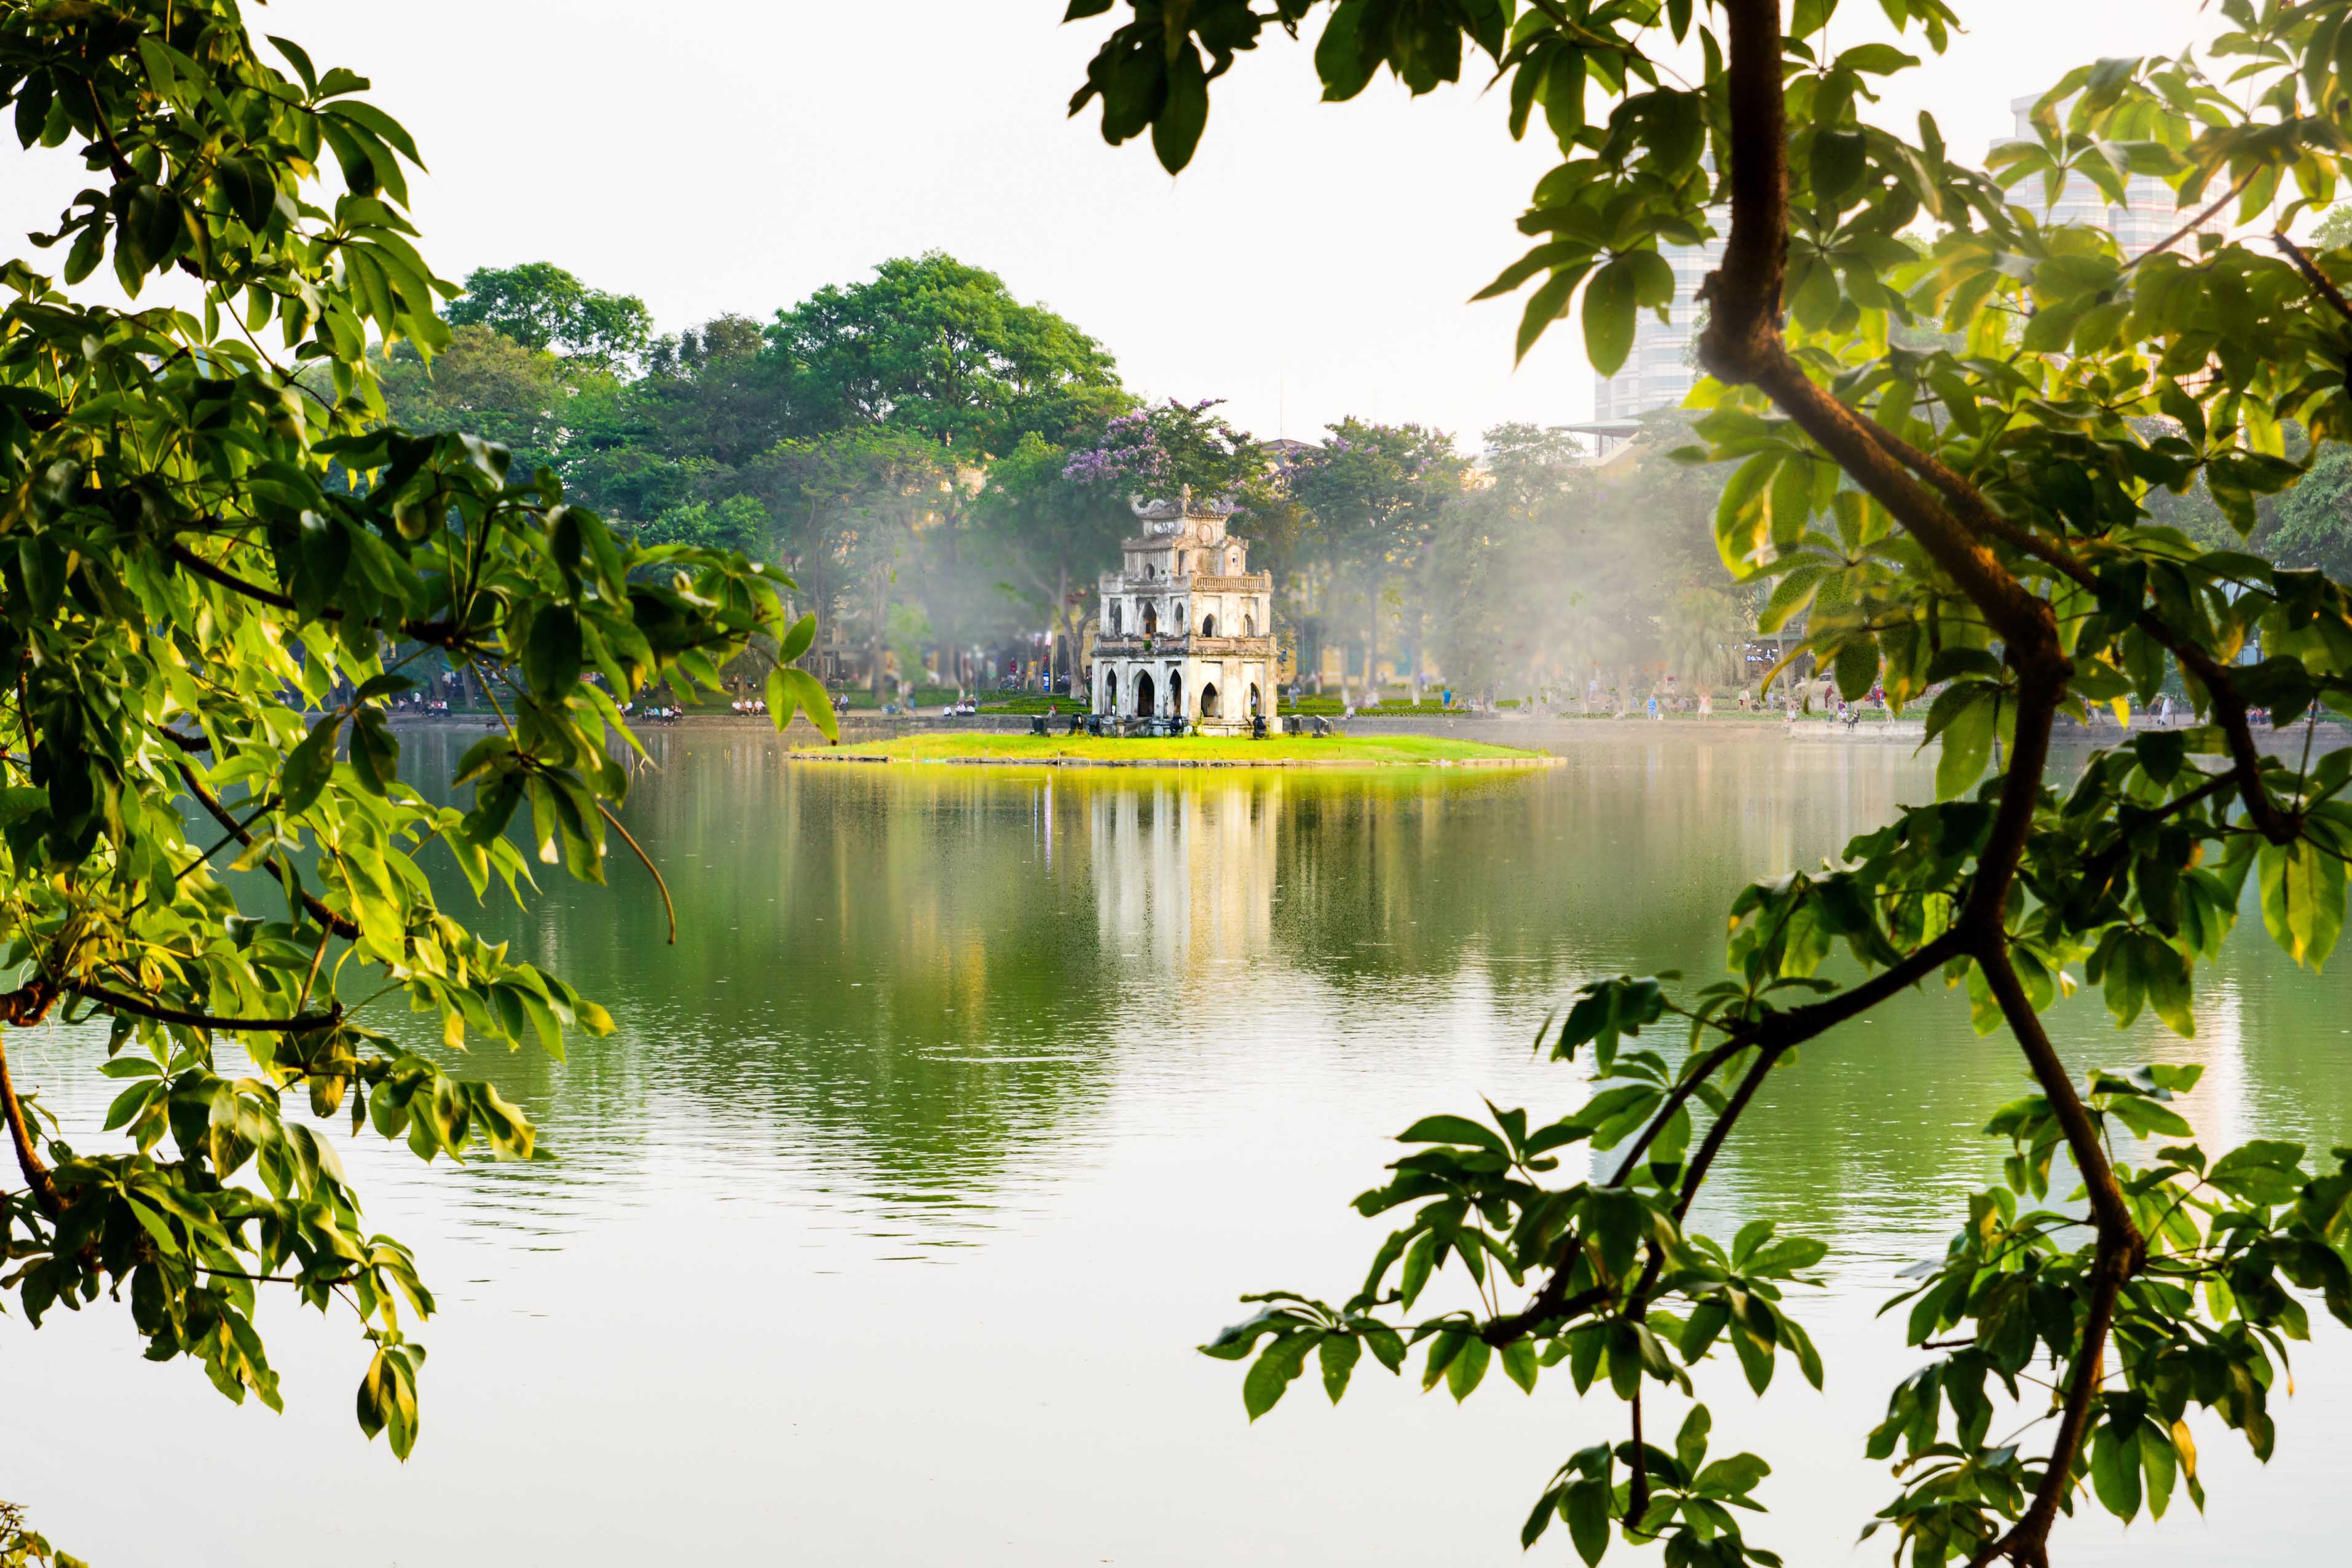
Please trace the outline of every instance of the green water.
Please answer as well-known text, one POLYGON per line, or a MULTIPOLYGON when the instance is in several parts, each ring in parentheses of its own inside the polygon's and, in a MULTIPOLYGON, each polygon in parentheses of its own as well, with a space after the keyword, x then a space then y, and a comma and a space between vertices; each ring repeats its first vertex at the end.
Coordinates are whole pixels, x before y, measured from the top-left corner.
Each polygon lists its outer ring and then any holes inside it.
MULTIPOLYGON (((477 1062, 539 1116, 553 1163, 448 1172, 362 1142, 347 1148, 374 1219, 414 1243, 445 1310, 428 1327, 424 1438, 404 1468, 357 1435, 349 1401, 362 1359, 347 1322, 280 1310, 268 1322, 290 1406, 284 1417, 226 1406, 191 1368, 144 1365, 116 1308, 0 1328, 11 1398, 0 1490, 100 1568, 160 1562, 229 1565, 488 1563, 1507 1564, 1533 1492, 1611 1414, 1549 1383, 1529 1400, 1497 1378, 1463 1408, 1375 1375, 1335 1412, 1306 1383, 1253 1428, 1233 1368, 1191 1354, 1247 1291, 1286 1285, 1344 1296, 1381 1232, 1347 1210, 1415 1114, 1495 1101, 1557 1115, 1582 1092, 1576 1071, 1529 1059, 1537 1024, 1581 979, 1626 968, 1714 968, 1727 901, 1745 879, 1811 861, 1928 789, 1927 768, 1898 746, 1790 743, 1778 736, 1557 736, 1568 767, 1522 775, 1398 772, 1318 776, 793 767, 748 733, 662 733, 626 819, 669 873, 682 934, 673 948, 649 878, 616 862, 610 890, 561 884, 488 924, 610 1005, 623 1028, 556 1067, 532 1056, 477 1062), (125 1479, 107 1464, 109 1436, 135 1420, 183 1437, 186 1469, 125 1479)), ((1776 1460, 1755 1538, 1800 1563, 1853 1561, 1853 1534, 1893 1489, 1860 1443, 1910 1357, 1873 1313, 1902 1265, 1935 1251, 1997 1154, 1975 1129, 2021 1082, 2013 1051, 1971 1036, 1957 998, 1914 997, 1805 1051, 1720 1163, 1706 1224, 1764 1214, 1832 1241, 1831 1288, 1798 1303, 1832 1358, 1829 1390, 1717 1391, 1717 1433, 1776 1460)), ((2253 1134, 2352 1140, 2352 1011, 2342 979, 2295 977, 2248 922, 2190 1040, 2111 1030, 2094 999, 2063 1007, 2054 1026, 2078 1063, 2202 1061, 2206 1082, 2186 1108, 2209 1146, 2253 1134)), ((2340 1562, 2329 1528, 2336 1453, 2352 1438, 2352 1354, 2329 1337, 2305 1351, 2267 1470, 2218 1430, 2201 1435, 2215 1510, 2126 1531, 2084 1520, 2060 1526, 2067 1563, 2340 1562)), ((11 1046, 68 1128, 95 1127, 108 1085, 78 1065, 90 1043, 54 1034, 11 1046)), ((411 737, 418 776, 444 775, 467 731, 411 737)))

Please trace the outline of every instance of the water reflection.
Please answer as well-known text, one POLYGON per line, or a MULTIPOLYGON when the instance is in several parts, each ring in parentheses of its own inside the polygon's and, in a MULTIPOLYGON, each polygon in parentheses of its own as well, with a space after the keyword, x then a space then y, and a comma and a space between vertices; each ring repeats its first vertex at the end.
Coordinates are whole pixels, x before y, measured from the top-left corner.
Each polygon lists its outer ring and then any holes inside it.
MULTIPOLYGON (((195 1379, 144 1366, 101 1312, 41 1334, 0 1327, 21 1408, 40 1414, 0 1442, 12 1492, 87 1556, 145 1562, 153 1540, 72 1457, 99 1449, 114 1409, 141 1409, 271 1473, 304 1475, 269 1542, 255 1544, 194 1479, 159 1481, 151 1517, 183 1520, 194 1563, 297 1564, 359 1518, 387 1520, 368 1560, 423 1561, 436 1542, 578 1568, 671 1558, 905 1563, 1516 1563, 1512 1529, 1543 1475, 1589 1436, 1572 1399, 1481 1398, 1461 1413, 1383 1385, 1335 1418, 1295 1401, 1245 1429, 1231 1371, 1186 1351, 1245 1288, 1346 1288, 1375 1239, 1343 1207, 1394 1151, 1383 1137, 1419 1112, 1517 1103, 1553 1115, 1579 1100, 1579 1073, 1528 1058, 1535 1026, 1578 982, 1627 967, 1715 970, 1727 901, 1745 879, 1811 861, 1927 789, 1927 767, 1900 748, 1689 736, 1563 741, 1568 766, 1534 774, 1084 771, 793 764, 755 734, 658 733, 626 819, 667 872, 682 936, 673 948, 651 878, 617 860, 604 891, 553 879, 523 907, 488 905, 488 927, 609 1005, 623 1027, 556 1067, 530 1054, 475 1061, 541 1120, 552 1163, 427 1172, 364 1141, 348 1154, 377 1218, 415 1242, 448 1309, 432 1329, 426 1439, 401 1471, 350 1432, 344 1330, 284 1312, 274 1326, 291 1408, 282 1422, 228 1409, 195 1379)), ((1839 1555, 1885 1481, 1858 1454, 1901 1354, 1870 1315, 1898 1266, 1940 1247, 1959 1195, 1996 1168, 1983 1119, 2024 1087, 2013 1049, 1970 1034, 1962 1001, 1916 995, 1805 1049, 1722 1161, 1704 1219, 1727 1228, 1759 1212, 1837 1241, 1832 1293, 1802 1309, 1853 1358, 1824 1402, 1786 1392, 1718 1418, 1807 1435, 1763 1540, 1802 1562, 1839 1555)), ((2092 998, 2054 1015, 2060 1042, 2078 1064, 2199 1060, 2209 1071, 2186 1110, 2210 1147, 2259 1130, 2331 1144, 2352 1134, 2352 1017, 2340 977, 2299 979, 2248 929, 2184 1043, 2148 1025, 2119 1038, 2092 998)), ((2352 1428, 2341 1358, 2318 1374, 2332 1403, 2291 1410, 2271 1477, 2216 1479, 2217 1508, 2300 1542, 2326 1530, 2280 1503, 2352 1428)), ((68 1127, 95 1129, 107 1083, 69 1065, 93 1044, 52 1033, 20 1047, 68 1127)), ((2199 1562, 2200 1536, 2095 1538, 2087 1562, 2199 1562)), ((441 729, 410 738, 419 777, 443 777, 472 734, 441 729)))

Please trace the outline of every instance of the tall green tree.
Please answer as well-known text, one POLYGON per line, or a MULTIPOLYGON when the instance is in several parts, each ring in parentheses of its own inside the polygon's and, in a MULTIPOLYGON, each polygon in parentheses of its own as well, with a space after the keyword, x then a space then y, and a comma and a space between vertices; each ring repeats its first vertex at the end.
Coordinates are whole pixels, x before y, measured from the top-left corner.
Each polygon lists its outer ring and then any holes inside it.
MULTIPOLYGON (((51 1019, 100 1023, 71 1061, 119 1086, 102 1134, 69 1143, 38 1118, 22 1064, 0 1051, 0 1114, 16 1177, 0 1199, 11 1267, 4 1287, 36 1327, 60 1304, 118 1314, 153 1360, 193 1359, 226 1396, 280 1402, 255 1312, 265 1291, 357 1321, 366 1360, 356 1405, 361 1427, 404 1458, 418 1436, 419 1324, 436 1304, 405 1246, 373 1228, 319 1124, 346 1117, 431 1159, 530 1155, 534 1134, 523 1110, 388 1032, 394 1003, 436 1024, 445 1045, 561 1052, 568 1036, 611 1027, 604 1009, 435 904, 425 858, 445 858, 480 893, 550 871, 602 882, 626 732, 604 690, 716 680, 717 661, 761 644, 792 658, 813 629, 785 622, 780 579, 726 551, 634 547, 492 440, 388 419, 377 343, 436 354, 453 343, 405 211, 417 150, 358 76, 277 38, 259 47, 232 0, 127 0, 121 5, 0 6, 0 90, 25 148, 74 146, 89 170, 56 232, 35 238, 63 264, 54 277, 19 258, 0 268, 0 664, 8 672, 0 713, 0 895, 12 971, 0 1023, 20 1031, 51 1019), (404 779, 384 704, 433 667, 468 671, 496 695, 504 722, 458 764, 471 809, 441 809, 404 779), (166 275, 185 304, 115 308, 72 292, 103 265, 133 299, 166 275)), ((771 683, 779 719, 802 702, 829 725, 821 688, 788 668, 771 683)))
POLYGON ((708 549, 737 552, 757 559, 768 555, 774 534, 767 510, 760 502, 748 495, 735 494, 718 501, 696 500, 667 508, 637 533, 641 542, 650 545, 682 544, 708 549))
POLYGON ((1010 454, 990 465, 985 486, 972 509, 977 559, 1006 573, 1022 600, 1049 615, 1055 632, 1056 674, 1072 674, 1089 589, 1100 572, 1117 567, 1121 541, 1135 527, 1131 512, 1102 485, 1080 483, 1066 476, 1074 454, 1034 432, 1024 435, 1010 454))
POLYGON ((2313 455, 2310 468, 2301 482, 2275 499, 2271 525, 2258 531, 2256 538, 2266 557, 2284 568, 2317 570, 2336 580, 2352 580, 2352 448, 2337 444, 2313 455))
MULTIPOLYGON (((1418 95, 1472 72, 1497 80, 1513 137, 1541 124, 1559 153, 1520 224, 1538 243, 1486 292, 1526 289, 1519 351, 1571 312, 1597 371, 1625 361, 1640 309, 1671 308, 1675 280, 1659 246, 1724 232, 1706 299, 1696 458, 1734 465, 1714 515, 1724 568, 1765 597, 1765 630, 1807 614, 1803 643, 1852 697, 1880 680, 1897 705, 1926 698, 1940 797, 1855 840, 1822 868, 1755 883, 1732 904, 1727 975, 1708 985, 1629 975, 1584 986, 1549 1042, 1591 1065, 1600 1092, 1563 1117, 1431 1115, 1402 1134, 1411 1151, 1357 1208, 1405 1214, 1355 1293, 1335 1301, 1280 1291, 1207 1349, 1249 1366, 1243 1400, 1261 1416, 1314 1357, 1335 1400, 1364 1352, 1466 1398, 1494 1365, 1531 1392, 1549 1367, 1622 1406, 1622 1435, 1569 1455, 1522 1528, 1530 1543, 1558 1521, 1588 1563, 1612 1544, 1663 1542, 1669 1563, 1778 1563, 1748 1538, 1769 1462, 1717 1453, 1688 1369, 1727 1350, 1759 1392, 1789 1363, 1818 1385, 1823 1360, 1789 1301, 1832 1245, 1756 1220, 1727 1239, 1705 1235, 1692 1211, 1748 1110, 1801 1044, 1938 977, 2017 1048, 2033 1092, 1991 1112, 1987 1133, 2010 1151, 2001 1180, 1969 1197, 1947 1249, 1911 1270, 1902 1332, 1929 1359, 1895 1389, 1867 1451, 1896 1462, 1896 1493, 1871 1520, 1916 1564, 2048 1564, 2055 1522, 2082 1498, 2125 1520, 2204 1497, 2188 1417, 2200 1410, 2271 1453, 2268 1395, 2315 1302, 2352 1322, 2352 1152, 2266 1139, 2208 1153, 2170 1102, 2198 1081, 2194 1064, 2070 1072, 2041 1018, 2082 983, 2125 1025, 2146 1012, 2190 1033, 2200 970, 2230 937, 2243 898, 2292 959, 2316 968, 2338 940, 2352 851, 2352 748, 2320 745, 2319 709, 2352 710, 2352 594, 2328 574, 2204 544, 2150 519, 2149 497, 2202 483, 2240 537, 2310 465, 2285 444, 2291 421, 2320 449, 2351 434, 2352 250, 2308 253, 2287 235, 2299 214, 2335 198, 2352 128, 2352 0, 2221 0, 2227 28, 2205 54, 2108 59, 2065 73, 1986 172, 1956 160, 1931 117, 1895 128, 1871 113, 1883 79, 1919 64, 1902 46, 1830 30, 1836 0, 1268 1, 1129 0, 1075 98, 1114 143, 1146 133, 1171 172, 1188 162, 1207 121, 1211 83, 1274 34, 1323 23, 1313 57, 1328 99, 1351 99, 1385 69, 1418 95), (2186 210, 2179 234, 2136 256, 2094 228, 2043 223, 2007 191, 2083 178, 2119 203, 2132 172, 2160 174, 2186 210), (2093 754, 2062 791, 2051 766, 2055 721, 2178 681, 2198 720, 2093 754), (2222 216, 2273 228, 2259 246, 2198 232, 2222 216), (2052 1166, 2063 1152, 2081 1193, 2052 1207, 2052 1166), (1922 323, 1958 342, 1896 339, 1922 323)), ((1942 0, 1883 0, 1877 11, 1907 46, 1940 53, 1966 7, 1942 0)), ((1116 0, 1074 0, 1074 19, 1111 13, 1116 0)))
POLYGON ((768 333, 772 350, 789 369, 801 434, 856 425, 890 423, 974 457, 1010 453, 1026 433, 1066 444, 1091 420, 1126 405, 1111 358, 1094 340, 1047 308, 1017 301, 996 275, 937 252, 883 262, 868 282, 824 287, 779 316, 768 333))
MULTIPOLYGON (((914 562, 923 536, 946 527, 964 497, 952 457, 917 432, 867 426, 781 443, 735 477, 775 522, 775 548, 796 583, 802 585, 821 630, 829 634, 845 610, 863 622, 870 691, 878 697, 883 692, 883 653, 890 646, 890 609, 909 600, 914 586, 901 576, 914 562)), ((818 646, 836 645, 835 634, 818 636, 818 646)))
POLYGON ((590 287, 568 271, 545 261, 504 267, 478 267, 466 278, 463 293, 447 306, 445 315, 453 325, 485 327, 530 350, 551 351, 610 372, 632 368, 651 341, 651 314, 642 299, 590 287))
POLYGON ((611 417, 622 387, 614 378, 594 368, 530 348, 487 327, 460 325, 451 331, 448 343, 428 361, 413 343, 397 343, 385 357, 380 374, 387 414, 400 425, 425 428, 463 428, 506 447, 524 471, 568 467, 598 427, 611 417))
POLYGON ((786 366, 767 353, 760 324, 740 314, 725 314, 675 337, 656 341, 646 354, 646 373, 630 386, 620 423, 602 445, 606 454, 656 457, 663 462, 730 468, 745 465, 800 428, 786 366))
POLYGON ((1464 496, 1441 512, 1424 551, 1415 588, 1430 623, 1433 651, 1451 685, 1494 695, 1509 682, 1531 688, 1569 674, 1574 620, 1560 602, 1564 584, 1574 601, 1581 601, 1602 581, 1587 557, 1592 532, 1594 477, 1585 466, 1583 451, 1565 433, 1527 423, 1507 423, 1486 432, 1483 472, 1464 496))
MULTIPOLYGON (((1318 541, 1353 584, 1363 603, 1364 702, 1378 701, 1377 664, 1381 621, 1394 580, 1417 569, 1444 507, 1459 493, 1465 466, 1445 434, 1415 424, 1386 425, 1350 417, 1328 427, 1327 439, 1295 460, 1286 476, 1289 494, 1315 518, 1318 541)), ((1420 628, 1417 615, 1413 624, 1413 652, 1419 653, 1420 628)), ((1420 662, 1415 658, 1411 671, 1417 686, 1420 662)))

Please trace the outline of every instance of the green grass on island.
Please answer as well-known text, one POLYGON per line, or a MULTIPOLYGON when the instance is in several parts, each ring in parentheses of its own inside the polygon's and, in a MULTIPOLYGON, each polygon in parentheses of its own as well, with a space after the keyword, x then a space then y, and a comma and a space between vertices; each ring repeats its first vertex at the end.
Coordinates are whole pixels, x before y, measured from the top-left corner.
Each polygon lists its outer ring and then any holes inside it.
MULTIPOLYGON (((1417 735, 1307 737, 1123 738, 973 733, 916 735, 844 746, 843 751, 853 756, 945 762, 990 760, 1042 762, 1064 759, 1109 763, 1171 763, 1195 762, 1278 764, 1432 765, 1471 761, 1538 763, 1545 759, 1540 752, 1447 737, 1417 735)), ((820 738, 795 727, 796 749, 826 748, 820 738)))

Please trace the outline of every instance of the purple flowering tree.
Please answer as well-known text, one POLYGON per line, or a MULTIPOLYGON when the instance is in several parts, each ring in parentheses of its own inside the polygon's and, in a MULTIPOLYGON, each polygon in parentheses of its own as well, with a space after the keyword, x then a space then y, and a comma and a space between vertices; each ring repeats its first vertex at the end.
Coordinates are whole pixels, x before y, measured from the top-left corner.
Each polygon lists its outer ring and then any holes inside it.
POLYGON ((1223 400, 1211 399, 1187 403, 1172 398, 1110 419, 1097 444, 1073 452, 1062 471, 1064 480, 1082 492, 1122 507, 1129 497, 1171 497, 1187 486, 1199 497, 1240 497, 1267 468, 1262 444, 1213 412, 1223 400))

